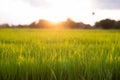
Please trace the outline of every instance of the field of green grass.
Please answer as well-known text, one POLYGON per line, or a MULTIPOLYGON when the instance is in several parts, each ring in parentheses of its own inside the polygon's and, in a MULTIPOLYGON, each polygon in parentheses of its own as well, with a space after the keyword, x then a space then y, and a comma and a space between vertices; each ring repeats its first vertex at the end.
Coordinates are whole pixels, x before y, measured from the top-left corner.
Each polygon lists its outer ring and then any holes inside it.
POLYGON ((26 29, 0 29, 0 80, 119 80, 120 78, 120 31, 118 30, 54 30, 26 29))

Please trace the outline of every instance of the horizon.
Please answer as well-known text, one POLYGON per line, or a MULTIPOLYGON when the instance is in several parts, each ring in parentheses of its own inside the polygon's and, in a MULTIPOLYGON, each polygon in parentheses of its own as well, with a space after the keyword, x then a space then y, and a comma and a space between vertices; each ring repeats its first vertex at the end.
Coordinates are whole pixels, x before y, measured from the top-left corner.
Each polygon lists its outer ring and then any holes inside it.
POLYGON ((38 21, 40 19, 49 20, 47 21, 55 22, 59 22, 64 21, 68 18, 71 18, 73 21, 78 22, 83 22, 83 23, 92 25, 96 22, 103 19, 107 18, 111 19, 120 20, 120 18, 118 17, 120 13, 120 9, 119 0, 83 0, 85 1, 79 0, 8 0, 0 0, 0 24, 5 23, 18 25, 16 24, 30 24, 31 22, 38 21), (94 15, 91 13, 95 13, 94 15))

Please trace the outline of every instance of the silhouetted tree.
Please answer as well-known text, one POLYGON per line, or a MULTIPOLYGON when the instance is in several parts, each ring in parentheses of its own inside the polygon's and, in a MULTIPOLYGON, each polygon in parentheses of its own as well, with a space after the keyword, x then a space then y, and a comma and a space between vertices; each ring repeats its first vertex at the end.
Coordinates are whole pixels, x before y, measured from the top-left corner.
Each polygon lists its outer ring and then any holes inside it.
POLYGON ((0 24, 0 28, 7 28, 11 27, 7 24, 2 24, 1 26, 0 24))
POLYGON ((74 28, 75 27, 75 23, 72 19, 68 18, 65 23, 65 27, 70 28, 74 28))
POLYGON ((95 23, 95 27, 97 28, 110 29, 114 28, 116 23, 116 21, 114 20, 108 19, 104 19, 106 20, 102 20, 100 21, 95 23))
POLYGON ((66 20, 67 21, 63 23, 66 25, 64 25, 66 28, 75 29, 85 28, 86 25, 84 23, 80 22, 76 22, 69 18, 66 20))
POLYGON ((99 29, 103 27, 101 26, 100 22, 96 22, 94 26, 94 28, 99 28, 99 29))
POLYGON ((8 24, 4 24, 0 25, 1 28, 9 28, 7 27, 14 28, 41 28, 54 29, 67 29, 65 28, 74 29, 79 29, 83 28, 86 29, 87 27, 87 29, 91 27, 90 25, 87 25, 81 22, 76 22, 69 18, 64 22, 61 22, 57 24, 53 24, 53 23, 46 20, 42 19, 36 22, 32 22, 31 24, 27 25, 20 25, 22 24, 17 25, 13 25, 9 26, 8 24))
POLYGON ((115 27, 115 29, 120 29, 120 21, 117 21, 115 27))
POLYGON ((91 25, 90 24, 86 24, 84 28, 85 29, 92 29, 91 25))
POLYGON ((36 24, 37 27, 40 28, 51 28, 52 26, 52 25, 49 21, 45 20, 41 19, 43 20, 39 20, 36 24))
POLYGON ((29 25, 27 26, 30 28, 37 28, 36 23, 37 22, 33 22, 29 25))

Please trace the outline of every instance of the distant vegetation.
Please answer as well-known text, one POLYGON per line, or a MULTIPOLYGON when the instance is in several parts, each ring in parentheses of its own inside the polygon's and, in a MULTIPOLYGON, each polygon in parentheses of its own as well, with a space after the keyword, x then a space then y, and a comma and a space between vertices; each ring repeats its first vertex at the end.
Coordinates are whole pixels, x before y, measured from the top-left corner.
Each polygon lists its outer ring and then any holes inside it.
POLYGON ((108 29, 120 29, 120 21, 117 21, 109 19, 106 19, 102 20, 98 22, 95 23, 95 28, 108 29))
POLYGON ((11 25, 11 26, 7 24, 4 24, 0 25, 0 28, 33 28, 48 29, 54 29, 52 28, 57 29, 55 28, 62 29, 120 29, 120 21, 110 20, 112 19, 106 19, 96 22, 94 26, 92 26, 89 24, 85 24, 81 22, 76 22, 69 18, 66 20, 67 21, 57 23, 55 24, 49 21, 45 20, 40 20, 36 22, 34 22, 28 25, 11 25))

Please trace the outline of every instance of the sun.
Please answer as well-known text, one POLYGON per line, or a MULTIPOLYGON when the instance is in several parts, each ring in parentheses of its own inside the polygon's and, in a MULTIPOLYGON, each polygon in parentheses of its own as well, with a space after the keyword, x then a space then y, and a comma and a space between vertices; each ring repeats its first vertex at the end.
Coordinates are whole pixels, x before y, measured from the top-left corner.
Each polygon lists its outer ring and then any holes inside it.
POLYGON ((92 7, 91 1, 89 0, 46 0, 49 4, 49 6, 45 12, 47 14, 44 14, 44 18, 50 21, 55 23, 66 20, 68 17, 69 17, 74 20, 77 21, 83 20, 83 22, 88 22, 89 20, 89 19, 85 17, 91 17, 92 7))

